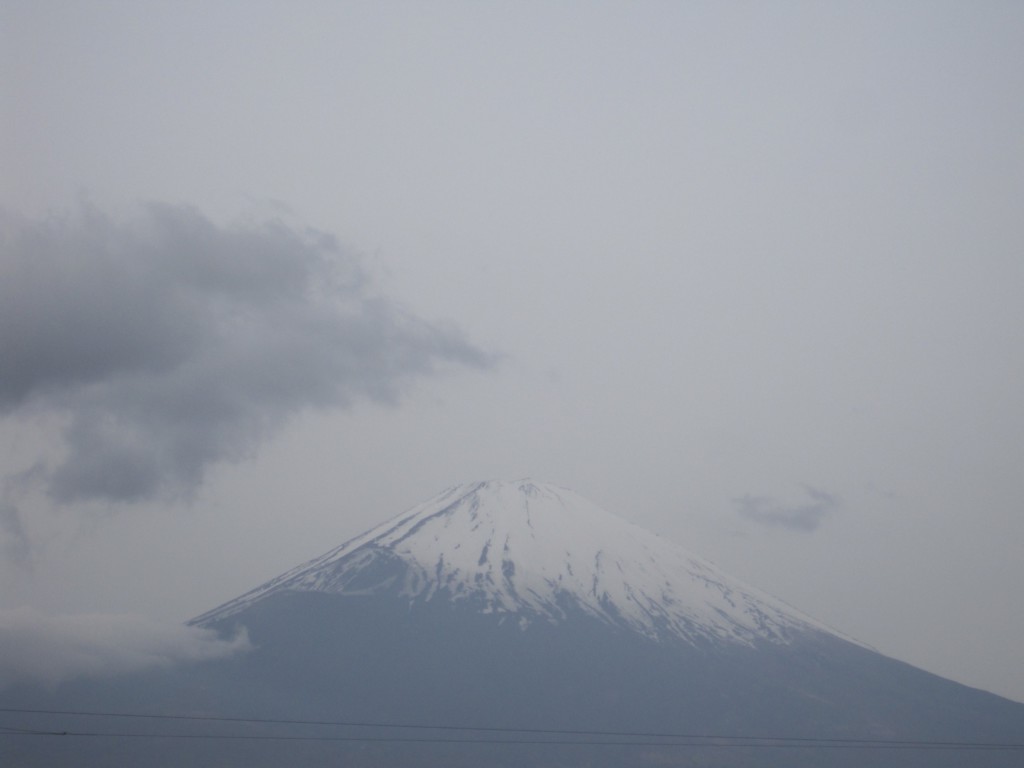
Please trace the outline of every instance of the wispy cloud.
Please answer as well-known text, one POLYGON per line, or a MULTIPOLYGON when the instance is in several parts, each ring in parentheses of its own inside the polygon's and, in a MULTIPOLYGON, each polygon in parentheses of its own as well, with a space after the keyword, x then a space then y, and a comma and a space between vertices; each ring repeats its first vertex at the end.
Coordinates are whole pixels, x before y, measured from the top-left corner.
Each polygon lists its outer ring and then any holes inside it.
POLYGON ((27 682, 51 685, 79 677, 101 677, 179 663, 215 659, 249 650, 251 646, 243 630, 230 640, 221 638, 213 631, 185 625, 159 623, 139 616, 118 614, 87 614, 48 616, 26 608, 0 611, 0 688, 18 682, 27 682))
POLYGON ((19 566, 26 566, 30 560, 31 550, 31 542, 24 527, 18 507, 8 500, 0 497, 0 553, 19 566))
POLYGON ((57 413, 63 420, 62 445, 53 447, 33 473, 53 500, 66 504, 85 501, 126 502, 187 496, 197 489, 211 464, 243 460, 300 409, 347 407, 359 397, 393 404, 411 382, 445 365, 488 367, 493 357, 468 341, 456 330, 427 323, 378 291, 355 258, 327 234, 272 221, 250 226, 220 227, 192 208, 151 204, 137 218, 120 223, 90 208, 70 216, 33 220, 0 215, 0 414, 57 413))
POLYGON ((770 497, 747 495, 733 500, 738 512, 741 516, 763 525, 808 532, 816 530, 824 518, 833 513, 840 505, 839 498, 827 492, 810 486, 803 486, 810 501, 805 503, 786 504, 770 497))

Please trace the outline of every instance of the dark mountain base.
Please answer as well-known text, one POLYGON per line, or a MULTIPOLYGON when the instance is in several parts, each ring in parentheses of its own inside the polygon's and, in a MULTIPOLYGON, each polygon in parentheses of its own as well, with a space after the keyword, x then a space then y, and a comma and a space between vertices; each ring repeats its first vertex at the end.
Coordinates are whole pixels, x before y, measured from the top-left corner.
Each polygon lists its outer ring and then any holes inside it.
POLYGON ((201 766, 338 765, 355 766, 851 766, 1020 766, 1024 752, 1003 750, 883 749, 867 744, 737 746, 710 737, 744 736, 832 739, 1007 743, 1024 741, 1024 706, 951 682, 824 634, 813 633, 790 646, 694 646, 654 643, 581 615, 555 625, 538 620, 523 631, 513 620, 461 609, 438 599, 411 609, 406 602, 313 593, 274 594, 217 627, 226 632, 243 623, 257 649, 233 659, 122 678, 112 683, 69 683, 50 693, 21 688, 0 692, 0 704, 11 707, 180 714, 445 727, 441 729, 338 727, 14 715, 4 716, 5 725, 73 731, 166 734, 159 738, 95 736, 1 736, 0 745, 10 766, 196 765, 201 766), (589 741, 600 737, 581 734, 452 730, 456 727, 631 732, 696 736, 689 746, 664 746, 662 738, 646 737, 643 745, 622 746, 625 736, 601 737, 619 745, 515 744, 511 741, 589 741), (481 745, 444 740, 487 739, 503 742, 481 745), (193 738, 200 734, 245 737, 228 739, 193 738), (285 740, 250 739, 283 735, 285 740))

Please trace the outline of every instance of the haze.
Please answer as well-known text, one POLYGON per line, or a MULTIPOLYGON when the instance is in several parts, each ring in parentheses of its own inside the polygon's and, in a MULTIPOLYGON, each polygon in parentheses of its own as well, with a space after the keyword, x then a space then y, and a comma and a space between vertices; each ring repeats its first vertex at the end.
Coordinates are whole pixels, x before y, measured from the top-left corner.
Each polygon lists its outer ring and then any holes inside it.
POLYGON ((118 642, 189 659, 220 653, 175 626, 460 481, 530 477, 569 487, 614 513, 664 536, 880 651, 946 676, 1023 701, 1024 573, 1024 216, 1024 7, 1017 3, 651 3, 23 2, 1 1, 0 164, 0 631, 6 653, 46 635, 58 656, 88 640, 96 670, 119 655, 118 642))

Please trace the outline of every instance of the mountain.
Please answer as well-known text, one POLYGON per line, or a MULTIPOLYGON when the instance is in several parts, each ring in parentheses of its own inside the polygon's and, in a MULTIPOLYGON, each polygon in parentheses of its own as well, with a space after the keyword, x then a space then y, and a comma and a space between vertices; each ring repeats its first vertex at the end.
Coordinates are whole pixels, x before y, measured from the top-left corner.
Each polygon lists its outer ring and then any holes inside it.
POLYGON ((146 721, 164 737, 99 738, 66 754, 46 740, 28 746, 22 738, 16 758, 26 765, 95 764, 312 765, 579 766, 1012 766, 1024 759, 1024 705, 957 684, 879 654, 658 537, 609 514, 569 490, 522 480, 461 485, 193 620, 193 624, 232 636, 244 627, 255 649, 230 658, 97 682, 68 683, 53 692, 15 691, 16 700, 45 709, 171 713, 199 717, 317 721, 320 725, 214 720, 146 721))
POLYGON ((484 482, 452 488, 394 520, 388 522, 194 620, 197 625, 215 625, 275 594, 303 592, 353 596, 387 596, 418 606, 436 600, 515 622, 524 629, 536 622, 559 623, 577 612, 618 629, 629 630, 654 641, 679 641, 695 645, 717 642, 751 645, 759 641, 784 643, 796 633, 828 629, 771 597, 741 583, 667 541, 610 514, 570 490, 521 480, 514 483, 484 482))

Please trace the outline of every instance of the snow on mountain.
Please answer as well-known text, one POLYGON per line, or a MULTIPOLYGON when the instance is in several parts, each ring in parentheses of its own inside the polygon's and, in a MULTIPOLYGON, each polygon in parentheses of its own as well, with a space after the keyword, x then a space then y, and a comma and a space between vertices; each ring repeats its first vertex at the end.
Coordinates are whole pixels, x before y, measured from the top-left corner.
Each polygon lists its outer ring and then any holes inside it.
POLYGON ((784 643, 807 630, 836 633, 772 597, 727 576, 710 563, 692 555, 672 543, 612 515, 572 491, 523 479, 515 482, 481 482, 449 488, 431 500, 193 620, 200 625, 225 619, 269 595, 283 591, 335 593, 341 595, 389 594, 414 602, 444 599, 517 620, 524 627, 537 620, 559 622, 573 608, 610 624, 627 627, 652 639, 680 639, 687 642, 726 641, 750 645, 758 641, 784 643))

